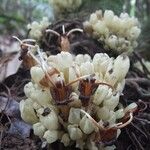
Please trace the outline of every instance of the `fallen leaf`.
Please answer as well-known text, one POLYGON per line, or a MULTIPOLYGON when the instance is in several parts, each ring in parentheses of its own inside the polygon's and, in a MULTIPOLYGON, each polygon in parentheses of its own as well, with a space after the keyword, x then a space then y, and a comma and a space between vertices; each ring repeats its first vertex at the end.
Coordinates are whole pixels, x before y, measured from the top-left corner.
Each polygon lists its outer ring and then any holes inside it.
POLYGON ((18 42, 13 40, 14 39, 10 36, 0 36, 0 49, 1 49, 3 54, 10 53, 18 52, 20 49, 18 42))
POLYGON ((2 57, 0 61, 0 82, 4 81, 3 80, 11 75, 15 74, 18 70, 22 62, 22 61, 19 60, 19 58, 20 54, 18 53, 16 54, 4 54, 6 55, 2 57))
POLYGON ((0 114, 4 113, 3 114, 8 118, 9 118, 9 122, 10 126, 7 132, 8 133, 13 134, 17 134, 21 135, 22 139, 23 138, 29 137, 31 132, 32 126, 26 123, 21 119, 19 107, 19 103, 12 99, 11 98, 9 99, 6 97, 0 96, 0 114))
POLYGON ((25 137, 30 137, 30 133, 31 133, 32 126, 26 123, 22 120, 16 119, 15 119, 11 121, 11 125, 8 131, 8 133, 13 134, 18 134, 22 136, 20 137, 27 138, 25 137))
POLYGON ((8 116, 14 118, 20 118, 21 119, 20 115, 19 104, 18 102, 10 98, 9 100, 7 97, 0 96, 0 113, 2 113, 2 112, 8 116))

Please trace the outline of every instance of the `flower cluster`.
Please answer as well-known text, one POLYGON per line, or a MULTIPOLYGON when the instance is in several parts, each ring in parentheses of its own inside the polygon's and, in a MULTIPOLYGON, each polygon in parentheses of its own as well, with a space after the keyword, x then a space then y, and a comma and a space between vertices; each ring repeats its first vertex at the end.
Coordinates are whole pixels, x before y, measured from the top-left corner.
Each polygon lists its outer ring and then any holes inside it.
POLYGON ((49 22, 47 17, 43 17, 43 19, 39 22, 37 22, 35 21, 30 24, 27 25, 27 28, 31 31, 29 33, 31 38, 33 38, 39 40, 42 35, 42 31, 48 27, 51 23, 49 22))
POLYGON ((103 14, 101 10, 99 10, 92 14, 91 15, 89 21, 84 22, 84 26, 86 31, 100 42, 103 43, 106 50, 111 50, 116 52, 117 53, 127 52, 129 53, 133 51, 133 50, 137 45, 137 38, 138 38, 141 31, 138 20, 134 17, 130 17, 127 13, 121 13, 120 16, 114 15, 114 12, 110 10, 105 10, 105 12, 103 14))
MULTIPOLYGON (((67 52, 61 52, 60 54, 48 56, 43 59, 41 54, 40 58, 43 64, 34 66, 30 70, 32 81, 25 85, 24 90, 27 99, 20 102, 21 117, 27 122, 33 125, 34 134, 45 139, 48 143, 52 143, 59 139, 66 147, 75 144, 78 148, 82 149, 86 148, 92 150, 105 149, 109 149, 110 146, 103 146, 119 136, 120 129, 129 123, 128 121, 124 121, 124 117, 128 115, 132 109, 136 107, 135 103, 130 104, 128 107, 124 108, 119 102, 119 98, 122 93, 123 87, 124 89, 125 77, 129 68, 129 61, 128 57, 124 55, 120 55, 115 59, 110 57, 106 54, 99 53, 95 55, 93 59, 88 55, 81 55, 74 56, 67 52), (106 134, 110 129, 113 133, 114 136, 106 134)), ((131 121, 132 114, 130 114, 129 121, 131 121)), ((113 149, 114 145, 110 147, 113 149)))
POLYGON ((82 4, 82 0, 62 0, 64 1, 60 0, 49 0, 50 4, 53 6, 55 11, 58 12, 71 12, 77 9, 82 4))

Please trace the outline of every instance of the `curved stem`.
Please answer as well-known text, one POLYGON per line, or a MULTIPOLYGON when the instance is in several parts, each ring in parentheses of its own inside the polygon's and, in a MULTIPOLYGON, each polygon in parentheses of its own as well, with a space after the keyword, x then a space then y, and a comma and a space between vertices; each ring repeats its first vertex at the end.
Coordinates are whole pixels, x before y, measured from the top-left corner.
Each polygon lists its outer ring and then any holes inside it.
POLYGON ((22 42, 36 42, 36 40, 32 39, 26 39, 22 40, 22 42))
POLYGON ((20 44, 24 43, 17 37, 15 36, 11 36, 18 41, 19 41, 20 44))
POLYGON ((126 126, 131 123, 131 122, 133 119, 133 113, 130 112, 130 119, 126 122, 125 123, 118 126, 116 127, 119 129, 120 129, 126 126))
POLYGON ((110 85, 110 84, 103 82, 98 82, 94 84, 99 85, 105 85, 109 87, 113 90, 114 90, 113 86, 110 85))
POLYGON ((52 33, 59 37, 61 36, 59 33, 53 30, 49 29, 47 29, 46 32, 48 33, 52 33))
POLYGON ((79 28, 76 28, 71 30, 67 33, 67 37, 68 36, 74 32, 81 32, 82 34, 83 30, 79 28))
POLYGON ((103 126, 102 126, 93 119, 88 113, 81 109, 80 111, 86 115, 98 128, 102 130, 105 130, 103 126))
POLYGON ((62 33, 65 34, 66 32, 65 31, 65 27, 66 26, 62 25, 62 33))
POLYGON ((86 78, 91 77, 91 73, 90 75, 85 75, 78 78, 77 78, 66 85, 67 86, 69 86, 77 82, 78 81, 79 81, 86 78))

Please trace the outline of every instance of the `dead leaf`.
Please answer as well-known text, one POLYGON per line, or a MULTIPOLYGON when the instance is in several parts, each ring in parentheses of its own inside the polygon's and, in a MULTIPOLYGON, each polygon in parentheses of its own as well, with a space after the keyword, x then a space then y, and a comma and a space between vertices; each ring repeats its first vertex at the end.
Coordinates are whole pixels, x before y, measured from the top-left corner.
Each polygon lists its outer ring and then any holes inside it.
POLYGON ((14 41, 12 37, 10 36, 0 36, 0 49, 1 49, 3 54, 10 53, 18 52, 20 49, 20 48, 17 41, 14 41))
POLYGON ((12 54, 6 54, 1 58, 0 63, 0 82, 4 81, 3 80, 11 75, 15 74, 18 70, 21 64, 22 63, 19 59, 20 54, 19 53, 15 54, 10 53, 12 54))
POLYGON ((26 123, 22 120, 15 119, 11 121, 11 125, 8 131, 8 133, 13 134, 18 134, 22 136, 20 137, 27 138, 25 137, 30 137, 30 133, 31 133, 32 126, 26 123))
POLYGON ((7 116, 5 117, 9 118, 9 122, 10 126, 7 132, 8 133, 13 134, 17 134, 21 135, 22 139, 23 138, 29 137, 31 132, 32 126, 26 123, 21 119, 19 107, 19 103, 16 101, 10 98, 9 100, 7 97, 0 96, 0 114, 5 114, 2 116, 7 116))
POLYGON ((14 118, 22 118, 20 116, 19 103, 16 101, 10 98, 9 100, 7 97, 0 96, 0 113, 2 113, 2 112, 8 116, 14 118))

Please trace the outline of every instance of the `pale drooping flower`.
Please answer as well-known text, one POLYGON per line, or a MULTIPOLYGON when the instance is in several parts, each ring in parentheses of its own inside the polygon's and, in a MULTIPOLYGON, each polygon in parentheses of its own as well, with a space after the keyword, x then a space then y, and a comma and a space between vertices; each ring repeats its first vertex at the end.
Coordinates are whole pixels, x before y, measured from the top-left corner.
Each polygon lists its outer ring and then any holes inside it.
POLYGON ((113 11, 109 10, 105 10, 104 14, 101 10, 99 10, 92 14, 91 15, 89 20, 85 22, 84 23, 84 27, 87 33, 88 33, 100 42, 104 44, 104 48, 107 50, 111 50, 119 54, 123 52, 128 52, 128 53, 132 52, 137 45, 137 38, 139 37, 141 30, 139 26, 139 23, 136 17, 131 17, 126 13, 121 13, 120 16, 115 15, 113 11))

